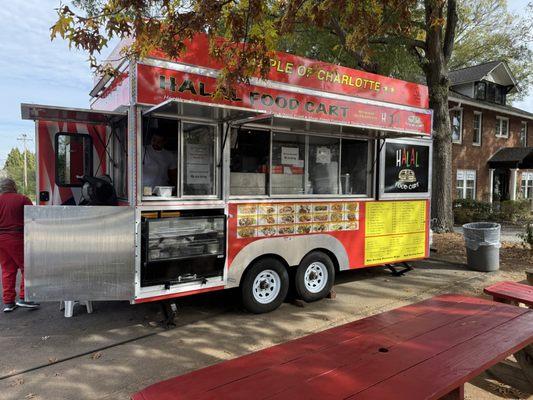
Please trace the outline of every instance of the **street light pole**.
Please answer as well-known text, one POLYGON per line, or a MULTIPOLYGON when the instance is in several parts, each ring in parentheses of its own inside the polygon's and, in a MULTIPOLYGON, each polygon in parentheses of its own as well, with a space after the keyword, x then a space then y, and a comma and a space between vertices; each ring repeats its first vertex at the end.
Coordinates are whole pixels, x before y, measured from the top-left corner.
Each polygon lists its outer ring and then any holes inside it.
POLYGON ((32 139, 28 137, 29 136, 25 133, 24 133, 20 135, 20 137, 16 139, 23 142, 24 152, 24 191, 26 194, 28 185, 27 172, 27 142, 32 141, 32 139))

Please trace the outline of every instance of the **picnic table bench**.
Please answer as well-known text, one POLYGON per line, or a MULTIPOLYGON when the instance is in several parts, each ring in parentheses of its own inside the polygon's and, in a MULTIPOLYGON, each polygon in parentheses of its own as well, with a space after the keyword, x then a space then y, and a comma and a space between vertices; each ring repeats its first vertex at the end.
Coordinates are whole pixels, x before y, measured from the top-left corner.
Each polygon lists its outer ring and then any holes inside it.
POLYGON ((310 335, 154 384, 133 395, 133 400, 208 399, 292 399, 332 399, 373 400, 460 399, 464 397, 463 385, 486 369, 533 342, 533 310, 481 299, 454 295, 443 295, 310 335))
MULTIPOLYGON (((533 308, 533 286, 522 284, 517 282, 507 281, 503 281, 490 286, 484 289, 485 293, 492 296, 494 301, 516 305, 523 304, 530 308, 533 308)), ((533 345, 529 345, 518 351, 514 355, 524 374, 528 381, 533 385, 533 345)))
POLYGON ((490 286, 484 289, 485 293, 492 296, 495 301, 507 303, 521 303, 531 308, 533 307, 533 286, 523 284, 509 281, 503 281, 490 286))

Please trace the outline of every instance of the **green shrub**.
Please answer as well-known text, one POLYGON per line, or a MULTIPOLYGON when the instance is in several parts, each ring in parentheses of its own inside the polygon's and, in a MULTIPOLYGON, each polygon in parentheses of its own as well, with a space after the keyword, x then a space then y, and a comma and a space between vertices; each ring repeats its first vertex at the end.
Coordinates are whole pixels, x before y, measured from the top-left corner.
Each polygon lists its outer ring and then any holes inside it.
POLYGON ((531 220, 530 205, 529 200, 509 201, 504 201, 497 203, 491 204, 487 202, 483 202, 470 199, 458 199, 453 202, 454 222, 457 224, 462 224, 472 222, 486 221, 505 222, 525 222, 531 220))
POLYGON ((522 222, 528 220, 530 216, 530 204, 528 200, 521 200, 515 201, 507 200, 505 201, 501 201, 500 204, 499 217, 501 221, 512 222, 522 222))

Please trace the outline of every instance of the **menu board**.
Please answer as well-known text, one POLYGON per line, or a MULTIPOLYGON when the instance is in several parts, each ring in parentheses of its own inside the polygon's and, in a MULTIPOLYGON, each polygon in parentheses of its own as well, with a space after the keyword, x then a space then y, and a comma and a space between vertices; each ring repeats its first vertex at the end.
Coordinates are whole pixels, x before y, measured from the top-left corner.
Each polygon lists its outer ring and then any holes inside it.
POLYGON ((430 146, 414 144, 411 142, 386 142, 384 153, 384 185, 383 189, 385 194, 412 193, 425 193, 429 191, 430 146))
POLYGON ((320 203, 289 203, 267 204, 242 204, 237 207, 237 238, 248 238, 304 234, 343 231, 353 231, 359 229, 359 202, 322 202, 320 203))
POLYGON ((426 200, 420 201, 387 201, 366 203, 365 226, 365 265, 379 264, 401 260, 424 257, 426 253, 426 245, 427 205, 426 200))

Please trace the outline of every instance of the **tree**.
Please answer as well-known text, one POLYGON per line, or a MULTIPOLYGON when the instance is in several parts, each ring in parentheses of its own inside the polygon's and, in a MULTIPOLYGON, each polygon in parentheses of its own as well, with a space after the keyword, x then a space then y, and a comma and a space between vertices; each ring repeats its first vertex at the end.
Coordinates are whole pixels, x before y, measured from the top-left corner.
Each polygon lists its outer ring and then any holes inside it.
POLYGON ((27 166, 28 186, 24 188, 24 153, 15 147, 11 149, 5 162, 3 170, 6 176, 12 179, 16 182, 17 188, 19 192, 35 200, 36 186, 36 165, 35 154, 28 150, 26 154, 27 158, 27 166))
POLYGON ((283 2, 254 0, 198 0, 194 1, 150 0, 78 0, 75 4, 87 12, 80 16, 67 6, 58 8, 58 20, 51 30, 52 37, 60 36, 68 40, 71 44, 88 52, 93 67, 102 70, 95 57, 113 36, 134 38, 132 45, 124 52, 123 57, 142 58, 155 48, 165 51, 170 57, 176 56, 183 50, 184 42, 198 32, 207 32, 211 39, 210 54, 222 60, 225 66, 219 81, 222 90, 227 90, 229 86, 258 72, 265 76, 269 68, 270 51, 277 49, 282 37, 293 34, 302 25, 314 26, 332 31, 339 45, 351 58, 353 66, 376 72, 377 66, 372 60, 372 52, 378 45, 402 49, 412 55, 424 73, 429 88, 430 106, 434 111, 434 170, 439 179, 433 179, 433 208, 437 231, 450 231, 453 227, 451 184, 451 133, 447 101, 449 81, 448 72, 458 18, 456 0, 384 0, 380 2, 373 0, 288 0, 283 2), (220 35, 229 40, 224 42, 216 41, 215 35, 220 35))

